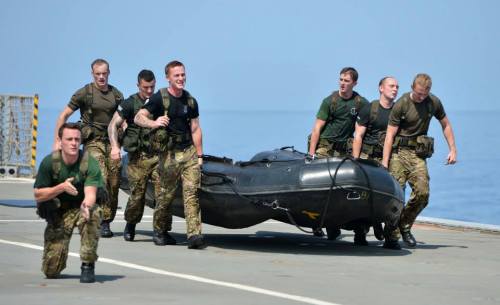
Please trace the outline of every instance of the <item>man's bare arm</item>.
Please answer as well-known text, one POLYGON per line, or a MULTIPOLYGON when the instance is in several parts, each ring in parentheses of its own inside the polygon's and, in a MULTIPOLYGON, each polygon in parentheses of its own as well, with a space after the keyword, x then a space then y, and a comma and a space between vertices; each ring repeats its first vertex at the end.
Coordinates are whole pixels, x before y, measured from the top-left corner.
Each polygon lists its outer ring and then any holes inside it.
POLYGON ((199 156, 203 154, 202 141, 202 132, 201 127, 199 122, 199 118, 197 118, 191 120, 191 132, 194 146, 195 146, 197 153, 199 156))
POLYGON ((392 146, 394 142, 394 139, 400 127, 396 126, 388 125, 383 150, 383 156, 382 165, 386 168, 388 168, 389 164, 389 160, 392 152, 392 146))
POLYGON ((156 120, 153 120, 149 119, 150 113, 149 111, 145 109, 140 109, 134 118, 134 123, 142 127, 150 128, 151 129, 155 129, 160 127, 164 127, 168 126, 169 122, 169 118, 166 115, 158 117, 156 120))
POLYGON ((442 127, 443 133, 447 142, 449 149, 449 153, 447 157, 447 164, 452 164, 456 163, 456 157, 457 153, 454 134, 451 124, 451 123, 447 117, 445 117, 439 121, 442 127))
POLYGON ((316 150, 317 144, 318 144, 321 131, 325 125, 326 121, 320 119, 316 119, 311 135, 309 151, 309 155, 314 155, 316 150))
POLYGON ((121 151, 120 145, 118 139, 118 128, 123 124, 124 120, 118 113, 119 112, 115 112, 111 121, 109 125, 108 126, 108 135, 110 140, 111 148, 111 157, 113 160, 117 160, 121 158, 120 149, 121 151))
POLYGON ((34 193, 35 200, 37 203, 47 201, 53 199, 63 192, 67 193, 74 196, 78 194, 78 192, 71 182, 75 179, 72 177, 67 179, 63 182, 55 186, 51 187, 35 188, 34 193))
POLYGON ((90 218, 90 208, 95 204, 96 200, 97 187, 95 186, 85 186, 84 189, 84 198, 80 206, 80 211, 82 216, 88 221, 90 218))
POLYGON ((352 156, 355 158, 359 158, 360 157, 363 140, 363 138, 365 134, 367 128, 365 126, 359 125, 357 122, 355 125, 355 134, 353 142, 352 152, 352 156))

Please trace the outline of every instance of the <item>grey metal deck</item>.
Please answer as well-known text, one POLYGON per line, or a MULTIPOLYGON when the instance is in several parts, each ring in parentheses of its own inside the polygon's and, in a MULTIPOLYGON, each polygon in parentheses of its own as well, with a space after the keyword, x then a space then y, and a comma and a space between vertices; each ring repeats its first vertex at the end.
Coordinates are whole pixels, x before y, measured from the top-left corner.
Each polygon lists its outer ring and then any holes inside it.
MULTIPOLYGON (((399 304, 500 304, 500 234, 492 227, 480 229, 467 229, 458 225, 451 230, 446 223, 435 225, 436 221, 424 219, 429 224, 418 224, 413 232, 420 242, 416 248, 397 251, 383 249, 380 242, 369 236, 370 247, 356 247, 352 245, 352 232, 344 231, 341 240, 333 241, 304 235, 291 225, 271 221, 243 230, 230 230, 206 225, 202 228, 210 246, 204 250, 188 250, 185 244, 185 225, 183 219, 174 218, 173 235, 181 243, 176 246, 156 247, 151 241, 151 210, 146 207, 146 215, 139 225, 135 243, 123 241, 121 232, 124 226, 122 209, 112 227, 117 237, 110 239, 101 239, 99 245, 100 260, 96 264, 97 283, 91 284, 79 284, 79 238, 76 230, 69 250, 77 256, 71 256, 60 280, 46 280, 40 270, 44 222, 38 219, 33 208, 20 208, 0 205, 0 293, 3 304, 187 304, 399 304)), ((0 181, 0 200, 32 200, 32 182, 19 180, 0 181)), ((126 196, 120 194, 120 205, 125 206, 126 196)))

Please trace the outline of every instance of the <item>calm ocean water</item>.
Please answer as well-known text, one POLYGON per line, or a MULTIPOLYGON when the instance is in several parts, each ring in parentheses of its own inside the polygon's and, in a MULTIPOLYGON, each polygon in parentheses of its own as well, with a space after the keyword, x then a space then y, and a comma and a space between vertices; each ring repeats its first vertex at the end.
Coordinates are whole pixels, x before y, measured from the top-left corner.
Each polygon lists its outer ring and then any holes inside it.
MULTIPOLYGON (((500 112, 449 111, 448 116, 451 120, 457 141, 458 155, 458 164, 451 166, 444 165, 448 150, 440 125, 435 119, 431 125, 430 134, 436 141, 435 154, 428 162, 431 179, 431 195, 429 204, 422 214, 424 216, 500 225, 500 177, 498 176, 500 167, 500 137, 494 132, 498 129, 495 125, 500 112)), ((315 111, 291 111, 287 112, 269 111, 202 111, 200 119, 203 130, 204 150, 206 154, 229 157, 236 161, 249 159, 258 152, 286 146, 292 146, 301 151, 306 151, 306 139, 313 125, 315 111)), ((50 152, 52 143, 53 130, 58 110, 41 108, 40 115, 38 155, 37 162, 50 152)), ((79 119, 75 114, 70 120, 75 121, 79 119)))

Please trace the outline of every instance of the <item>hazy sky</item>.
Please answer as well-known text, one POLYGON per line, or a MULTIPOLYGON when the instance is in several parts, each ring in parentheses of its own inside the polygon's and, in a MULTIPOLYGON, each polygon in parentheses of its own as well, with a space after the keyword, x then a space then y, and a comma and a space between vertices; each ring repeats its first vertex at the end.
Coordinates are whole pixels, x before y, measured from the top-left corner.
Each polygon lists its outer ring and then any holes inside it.
POLYGON ((401 93, 408 90, 412 79, 417 72, 428 72, 433 78, 433 93, 441 98, 447 109, 500 109, 493 95, 499 81, 500 27, 500 1, 320 1, 270 0, 236 1, 232 0, 194 1, 48 1, 2 0, 0 14, 0 93, 40 94, 41 112, 62 109, 74 91, 91 81, 90 62, 100 56, 111 63, 110 83, 115 85, 127 96, 136 92, 136 75, 141 68, 154 70, 160 86, 165 86, 163 67, 171 59, 178 59, 185 63, 188 76, 187 89, 200 101, 200 110, 317 110, 322 99, 337 87, 338 71, 345 66, 355 66, 361 75, 356 90, 370 100, 378 97, 377 84, 382 76, 393 75, 400 81, 401 93))

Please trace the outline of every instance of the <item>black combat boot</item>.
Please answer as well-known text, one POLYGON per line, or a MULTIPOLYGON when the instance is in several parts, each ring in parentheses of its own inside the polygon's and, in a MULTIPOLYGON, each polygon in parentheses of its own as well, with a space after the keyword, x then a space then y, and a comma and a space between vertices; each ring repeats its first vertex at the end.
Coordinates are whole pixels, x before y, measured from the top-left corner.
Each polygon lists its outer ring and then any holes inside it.
POLYGON ((164 233, 165 244, 168 245, 176 245, 177 243, 174 237, 172 236, 167 232, 164 233))
POLYGON ((123 236, 125 241, 133 241, 135 237, 135 230, 136 224, 127 223, 124 230, 123 236))
POLYGON ((323 232, 322 228, 314 228, 313 231, 313 235, 317 237, 324 237, 325 235, 324 230, 323 232))
POLYGON ((101 224, 101 229, 100 233, 101 237, 106 238, 111 238, 113 235, 113 233, 110 228, 110 224, 109 221, 102 221, 101 224))
POLYGON ((204 240, 204 237, 201 235, 191 235, 193 236, 189 237, 187 242, 188 244, 188 249, 203 249, 207 247, 207 245, 204 240))
POLYGON ((154 244, 158 246, 162 246, 166 245, 166 242, 164 233, 156 230, 154 230, 153 235, 153 240, 154 244))
POLYGON ((327 227, 326 229, 327 235, 328 240, 335 240, 341 235, 341 231, 340 228, 331 228, 327 227))
POLYGON ((363 227, 363 229, 357 229, 353 231, 355 231, 354 240, 354 245, 361 246, 368 246, 368 243, 366 239, 366 234, 363 227))
POLYGON ((412 248, 416 246, 416 241, 414 237, 410 231, 405 231, 407 232, 401 232, 402 238, 405 243, 410 247, 412 247, 412 248))
POLYGON ((373 229, 375 238, 380 241, 384 240, 384 230, 382 226, 382 223, 376 223, 374 224, 373 225, 373 229))
POLYGON ((83 283, 94 283, 95 281, 94 267, 94 263, 82 263, 81 268, 81 273, 80 282, 83 283))

